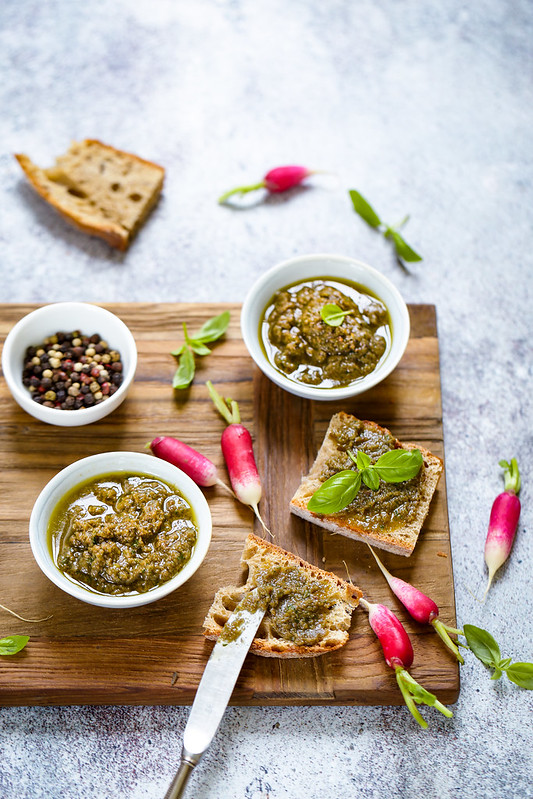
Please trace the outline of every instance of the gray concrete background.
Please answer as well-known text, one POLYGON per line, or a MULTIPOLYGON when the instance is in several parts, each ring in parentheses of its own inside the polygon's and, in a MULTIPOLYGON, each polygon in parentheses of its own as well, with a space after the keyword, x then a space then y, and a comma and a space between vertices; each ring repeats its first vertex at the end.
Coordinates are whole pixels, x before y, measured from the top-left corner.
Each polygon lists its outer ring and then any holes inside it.
MULTIPOLYGON (((239 301, 264 269, 294 254, 335 251, 372 263, 393 281, 408 302, 436 303, 440 338, 448 495, 459 620, 489 628, 507 656, 533 661, 531 568, 532 274, 532 69, 533 5, 526 0, 433 3, 426 0, 285 1, 59 0, 4 0, 0 9, 0 296, 3 301, 239 301), (165 165, 168 177, 162 200, 129 252, 124 256, 66 226, 26 185, 12 154, 21 150, 46 166, 75 139, 95 137, 165 165), (485 582, 482 551, 492 499, 502 487, 497 460, 516 455, 523 471, 522 515, 512 555, 483 607, 473 598, 485 582), (216 198, 225 188, 258 180, 269 167, 295 161, 337 174, 313 179, 313 187, 254 204, 242 213, 217 206, 216 198), (346 189, 358 188, 390 223, 412 214, 404 236, 425 258, 407 273, 400 269, 385 241, 353 214, 346 189)), ((424 796, 428 798, 532 797, 532 695, 504 679, 495 683, 472 656, 461 670, 462 690, 451 722, 428 710, 429 731, 420 731, 404 708, 236 708, 228 710, 219 736, 193 777, 188 795, 210 799, 331 799, 352 794, 366 798, 424 796)), ((177 763, 187 708, 0 708, 0 796, 4 799, 162 798, 177 763)))

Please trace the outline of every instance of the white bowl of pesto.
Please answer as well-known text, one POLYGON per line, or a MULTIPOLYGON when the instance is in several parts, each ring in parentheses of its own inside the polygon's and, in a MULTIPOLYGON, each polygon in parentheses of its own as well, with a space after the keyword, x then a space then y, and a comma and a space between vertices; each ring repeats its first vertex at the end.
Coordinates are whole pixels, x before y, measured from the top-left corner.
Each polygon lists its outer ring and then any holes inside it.
POLYGON ((212 525, 210 510, 203 493, 187 475, 172 464, 147 454, 134 452, 108 452, 87 457, 72 463, 52 478, 37 498, 30 517, 29 533, 32 552, 43 573, 58 587, 75 598, 97 606, 120 609, 135 607, 157 601, 181 586, 198 570, 206 555, 211 541, 212 525))
POLYGON ((389 280, 373 267, 350 257, 330 254, 316 254, 296 257, 277 264, 261 276, 248 293, 241 311, 241 331, 248 351, 260 370, 277 385, 293 394, 304 398, 325 401, 338 401, 358 395, 377 385, 395 369, 404 353, 409 338, 410 324, 408 309, 399 292, 389 280))

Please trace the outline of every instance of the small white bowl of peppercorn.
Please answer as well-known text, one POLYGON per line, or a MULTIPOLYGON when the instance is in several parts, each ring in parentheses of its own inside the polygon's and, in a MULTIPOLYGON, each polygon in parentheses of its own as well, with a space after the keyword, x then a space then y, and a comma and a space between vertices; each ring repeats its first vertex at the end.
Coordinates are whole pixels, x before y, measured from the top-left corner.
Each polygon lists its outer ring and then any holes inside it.
POLYGON ((100 306, 79 302, 64 302, 46 305, 31 312, 17 322, 6 338, 2 355, 2 370, 11 394, 23 410, 43 422, 53 425, 72 427, 89 424, 100 420, 116 409, 124 400, 133 380, 137 363, 137 351, 134 338, 127 326, 114 314, 100 306))
POLYGON ((248 293, 241 312, 241 328, 244 341, 251 356, 257 365, 269 379, 288 392, 307 399, 323 401, 338 401, 353 397, 374 387, 394 370, 404 353, 409 338, 410 324, 408 309, 401 295, 391 282, 376 269, 354 258, 331 254, 315 254, 295 257, 274 266, 259 278, 248 293))

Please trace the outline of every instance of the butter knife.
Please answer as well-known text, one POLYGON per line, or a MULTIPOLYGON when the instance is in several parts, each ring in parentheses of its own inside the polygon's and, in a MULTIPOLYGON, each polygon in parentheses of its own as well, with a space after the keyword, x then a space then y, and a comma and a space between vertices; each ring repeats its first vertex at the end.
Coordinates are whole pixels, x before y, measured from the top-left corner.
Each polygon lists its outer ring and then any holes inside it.
POLYGON ((226 623, 223 632, 215 644, 198 687, 184 732, 180 766, 166 794, 164 799, 178 799, 182 796, 189 777, 213 739, 226 709, 246 656, 265 613, 265 603, 255 588, 239 603, 226 623))

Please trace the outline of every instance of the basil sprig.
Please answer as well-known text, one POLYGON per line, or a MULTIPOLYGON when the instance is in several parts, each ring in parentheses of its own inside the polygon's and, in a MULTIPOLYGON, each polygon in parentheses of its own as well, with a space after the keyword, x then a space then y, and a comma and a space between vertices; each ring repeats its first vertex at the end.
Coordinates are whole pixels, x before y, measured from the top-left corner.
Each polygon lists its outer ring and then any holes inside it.
POLYGON ((355 211, 368 225, 375 229, 380 231, 386 239, 392 240, 396 251, 396 255, 400 262, 414 262, 421 261, 422 257, 410 247, 398 231, 407 223, 409 216, 407 216, 398 224, 394 226, 390 226, 382 222, 379 216, 365 198, 357 190, 350 190, 349 193, 355 211))
POLYGON ((423 463, 423 458, 419 449, 407 450, 399 448, 388 451, 380 456, 374 465, 368 454, 360 450, 354 456, 349 450, 348 453, 354 464, 355 468, 340 471, 325 481, 312 496, 308 504, 308 510, 315 513, 326 514, 336 513, 348 506, 354 499, 358 493, 362 482, 374 491, 379 489, 380 480, 390 483, 397 483, 407 481, 417 475, 423 463))
POLYGON ((178 359, 178 366, 173 378, 173 388, 178 390, 187 388, 194 378, 196 366, 194 355, 204 356, 210 354, 211 350, 205 345, 217 340, 224 335, 228 327, 230 319, 230 312, 226 310, 220 314, 206 321, 194 336, 190 336, 185 321, 183 325, 185 343, 170 353, 178 359))
POLYGON ((330 326, 337 327, 341 325, 345 317, 354 312, 350 310, 344 311, 336 304, 326 304, 321 309, 320 314, 323 321, 330 326))
POLYGON ((505 672, 509 680, 523 688, 533 691, 533 663, 523 662, 517 662, 513 663, 511 658, 502 658, 499 645, 490 633, 483 629, 473 625, 465 624, 462 629, 467 642, 467 646, 473 653, 485 666, 495 669, 491 679, 496 681, 505 672))
POLYGON ((15 654, 22 650, 25 647, 29 640, 29 636, 13 635, 0 639, 0 656, 7 656, 15 654))

